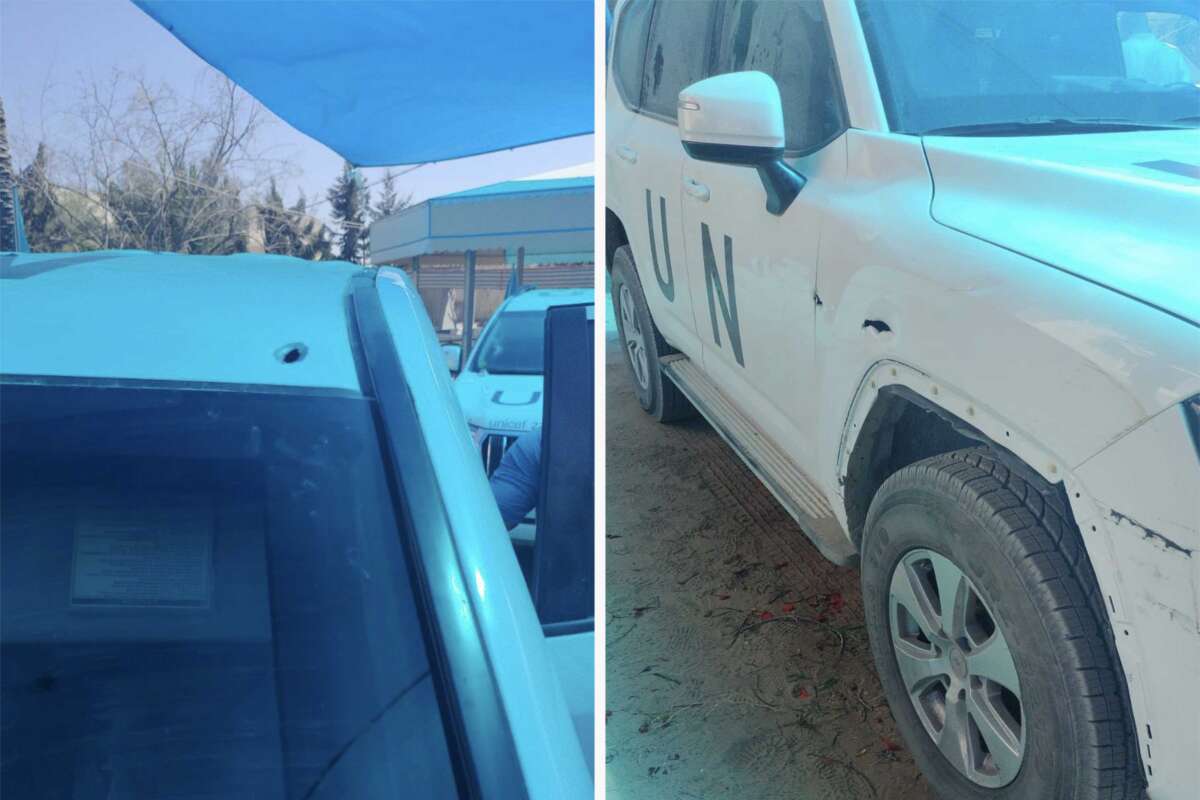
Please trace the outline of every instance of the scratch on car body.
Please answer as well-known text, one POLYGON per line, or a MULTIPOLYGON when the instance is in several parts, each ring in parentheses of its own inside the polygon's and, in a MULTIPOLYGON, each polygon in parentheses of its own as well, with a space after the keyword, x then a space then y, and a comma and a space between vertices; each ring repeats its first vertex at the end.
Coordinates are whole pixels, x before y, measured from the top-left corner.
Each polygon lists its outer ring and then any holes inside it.
POLYGON ((1155 540, 1161 543, 1166 549, 1178 551, 1188 558, 1192 556, 1193 551, 1180 545, 1162 534, 1115 510, 1110 510, 1109 515, 1116 523, 1126 522, 1142 531, 1145 538, 1155 540))

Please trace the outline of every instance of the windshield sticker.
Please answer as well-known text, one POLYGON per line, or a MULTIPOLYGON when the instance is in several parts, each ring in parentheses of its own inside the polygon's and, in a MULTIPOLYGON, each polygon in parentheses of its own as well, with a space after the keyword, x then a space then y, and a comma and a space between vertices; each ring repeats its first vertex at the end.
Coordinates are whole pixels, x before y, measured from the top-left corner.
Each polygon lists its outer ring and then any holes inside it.
POLYGON ((71 586, 71 605, 79 607, 111 606, 130 607, 207 608, 211 605, 212 528, 189 514, 187 519, 165 517, 151 521, 143 519, 111 520, 81 520, 75 532, 71 586))

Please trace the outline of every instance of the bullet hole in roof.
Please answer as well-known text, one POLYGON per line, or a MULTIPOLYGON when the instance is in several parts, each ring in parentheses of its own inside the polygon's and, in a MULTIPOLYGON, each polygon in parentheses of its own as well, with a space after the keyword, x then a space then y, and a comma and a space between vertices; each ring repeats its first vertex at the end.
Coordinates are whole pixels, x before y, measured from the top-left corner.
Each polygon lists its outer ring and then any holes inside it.
POLYGON ((302 343, 291 343, 279 348, 275 352, 275 356, 281 363, 288 364, 299 362, 307 355, 308 349, 306 345, 302 343))

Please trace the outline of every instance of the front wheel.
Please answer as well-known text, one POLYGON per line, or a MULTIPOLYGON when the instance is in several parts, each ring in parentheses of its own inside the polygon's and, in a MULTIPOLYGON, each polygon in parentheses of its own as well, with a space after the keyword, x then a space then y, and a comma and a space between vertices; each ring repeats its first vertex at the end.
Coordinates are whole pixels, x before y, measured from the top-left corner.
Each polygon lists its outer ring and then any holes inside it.
POLYGON ((695 409, 674 383, 662 375, 659 358, 677 352, 668 345, 656 328, 650 315, 629 246, 625 245, 617 249, 613 256, 612 279, 613 301, 616 313, 618 331, 626 363, 630 370, 636 393, 642 408, 661 422, 672 422, 695 416, 695 409))
POLYGON ((1044 797, 1066 800, 1134 800, 1142 792, 1140 765, 1118 660, 1096 582, 1081 537, 1056 497, 1048 498, 981 447, 936 456, 901 469, 885 482, 872 501, 864 533, 862 579, 866 620, 876 664, 897 725, 934 790, 943 798, 1009 800, 1044 797))

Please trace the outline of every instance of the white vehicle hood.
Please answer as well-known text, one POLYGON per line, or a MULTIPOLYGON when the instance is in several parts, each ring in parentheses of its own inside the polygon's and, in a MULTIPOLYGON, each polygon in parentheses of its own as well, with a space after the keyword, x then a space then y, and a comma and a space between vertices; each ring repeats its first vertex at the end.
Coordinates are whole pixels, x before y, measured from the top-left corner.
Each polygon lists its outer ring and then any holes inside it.
POLYGON ((939 223, 1030 257, 1153 306, 1200 327, 1200 151, 1200 130, 1147 131, 1028 137, 924 137, 924 146, 934 186, 931 214, 939 223))
POLYGON ((454 383, 455 392, 467 420, 473 425, 495 431, 514 432, 534 430, 540 427, 542 420, 543 378, 539 375, 511 375, 462 372, 454 383))

